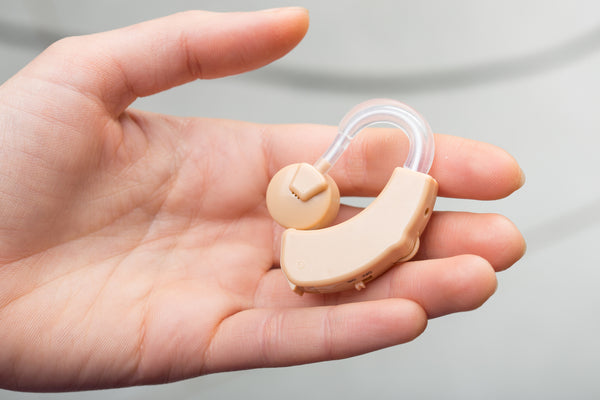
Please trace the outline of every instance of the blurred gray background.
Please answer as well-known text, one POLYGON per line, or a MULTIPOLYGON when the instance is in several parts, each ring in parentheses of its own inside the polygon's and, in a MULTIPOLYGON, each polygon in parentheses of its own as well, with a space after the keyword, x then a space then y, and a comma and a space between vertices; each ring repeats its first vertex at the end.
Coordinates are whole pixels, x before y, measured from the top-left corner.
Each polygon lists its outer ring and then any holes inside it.
POLYGON ((499 291, 479 310, 432 320, 426 332, 413 342, 351 359, 290 368, 255 370, 213 375, 167 385, 70 394, 34 394, 0 391, 1 400, 42 399, 251 399, 358 398, 531 399, 600 399, 600 293, 599 289, 600 190, 596 146, 600 145, 600 1, 513 0, 498 2, 475 0, 435 1, 364 1, 172 0, 168 1, 0 0, 0 82, 9 78, 54 40, 66 35, 101 31, 188 9, 223 11, 258 9, 298 4, 311 10, 311 26, 305 40, 287 57, 260 71, 220 80, 197 82, 136 102, 138 108, 178 115, 227 118, 269 123, 311 122, 335 125, 353 104, 372 97, 392 97, 412 105, 426 117, 435 131, 490 142, 506 149, 518 159, 528 178, 524 189, 505 200, 490 202, 440 199, 437 208, 504 213, 516 223, 528 241, 528 254, 509 271, 499 273, 499 291))

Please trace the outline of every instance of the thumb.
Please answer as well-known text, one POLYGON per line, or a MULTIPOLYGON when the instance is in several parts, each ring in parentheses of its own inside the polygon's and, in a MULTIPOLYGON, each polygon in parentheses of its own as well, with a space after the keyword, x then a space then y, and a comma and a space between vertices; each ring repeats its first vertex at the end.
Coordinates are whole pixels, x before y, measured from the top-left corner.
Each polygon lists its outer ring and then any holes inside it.
POLYGON ((284 8, 272 10, 242 13, 216 13, 200 11, 190 11, 103 33, 63 39, 52 46, 27 68, 43 69, 43 75, 55 83, 61 83, 99 99, 111 114, 118 115, 138 97, 150 95, 199 78, 215 78, 252 70, 267 64, 283 56, 296 46, 304 36, 308 27, 308 12, 301 8, 284 8), (49 68, 49 59, 54 66, 49 68))

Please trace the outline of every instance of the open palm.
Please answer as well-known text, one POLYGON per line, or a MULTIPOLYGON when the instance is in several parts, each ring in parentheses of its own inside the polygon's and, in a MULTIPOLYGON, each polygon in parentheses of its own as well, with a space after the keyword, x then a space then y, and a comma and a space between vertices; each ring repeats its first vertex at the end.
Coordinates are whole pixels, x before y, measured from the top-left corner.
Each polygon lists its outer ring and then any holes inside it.
MULTIPOLYGON (((290 9, 255 13, 225 14, 190 12, 107 33, 63 40, 55 44, 0 88, 0 348, 0 386, 13 389, 54 390, 118 386, 170 381, 217 371, 264 366, 286 365, 346 357, 408 341, 422 333, 428 318, 477 307, 493 293, 496 284, 494 271, 510 267, 525 251, 519 232, 502 216, 436 212, 423 238, 418 260, 397 266, 362 292, 296 297, 277 268, 281 229, 267 214, 264 196, 269 179, 281 167, 292 162, 315 160, 336 133, 334 128, 318 126, 268 126, 231 121, 169 117, 126 108, 136 99, 197 78, 213 78, 256 68, 284 55, 300 41, 308 26, 304 10, 290 9)), ((436 142, 438 156, 431 171, 440 184, 440 195, 486 199, 502 197, 519 188, 522 178, 518 165, 503 151, 489 145, 438 134, 436 142)), ((374 195, 381 189, 406 148, 402 133, 383 130, 358 138, 351 151, 332 172, 344 195, 374 195)), ((340 220, 358 211, 343 206, 340 220)))

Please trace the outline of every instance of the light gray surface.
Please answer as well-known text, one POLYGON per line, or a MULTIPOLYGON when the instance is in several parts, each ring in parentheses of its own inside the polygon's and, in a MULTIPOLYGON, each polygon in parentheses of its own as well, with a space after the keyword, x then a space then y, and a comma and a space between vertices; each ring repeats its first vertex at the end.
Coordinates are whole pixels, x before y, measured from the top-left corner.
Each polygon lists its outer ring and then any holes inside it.
POLYGON ((283 369, 246 371, 208 376, 169 385, 73 394, 24 394, 0 391, 0 399, 186 399, 196 398, 299 399, 308 397, 393 398, 502 399, 506 398, 585 399, 599 398, 600 347, 598 343, 600 292, 596 289, 600 274, 596 239, 600 237, 600 190, 597 174, 600 116, 600 2, 572 1, 515 0, 502 2, 466 1, 296 1, 108 1, 46 0, 0 1, 0 80, 5 80, 39 52, 41 45, 54 35, 100 31, 191 8, 225 11, 258 9, 288 4, 305 6, 311 11, 311 27, 305 40, 293 53, 265 70, 223 80, 198 82, 136 102, 138 107, 166 113, 239 119, 271 123, 305 122, 335 124, 350 106, 369 97, 394 97, 417 108, 437 131, 490 142, 505 148, 518 159, 527 175, 527 185, 517 194, 495 203, 440 199, 439 208, 499 212, 508 215, 523 231, 529 244, 527 256, 512 269, 499 275, 499 292, 478 311, 431 320, 427 331, 414 342, 352 359, 283 369))

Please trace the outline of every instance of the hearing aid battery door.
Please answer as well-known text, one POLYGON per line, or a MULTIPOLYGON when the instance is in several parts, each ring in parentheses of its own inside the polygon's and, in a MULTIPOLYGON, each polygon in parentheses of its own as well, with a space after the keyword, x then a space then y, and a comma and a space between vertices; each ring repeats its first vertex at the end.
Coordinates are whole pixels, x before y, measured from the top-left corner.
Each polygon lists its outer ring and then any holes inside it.
POLYGON ((281 267, 293 290, 298 293, 306 292, 319 293, 337 292, 348 289, 363 289, 367 282, 382 274, 396 262, 405 261, 413 257, 419 246, 419 238, 431 216, 437 194, 438 184, 432 177, 426 174, 399 167, 394 171, 386 186, 375 200, 356 216, 342 223, 327 228, 309 231, 293 229, 286 230, 282 239, 281 267))

